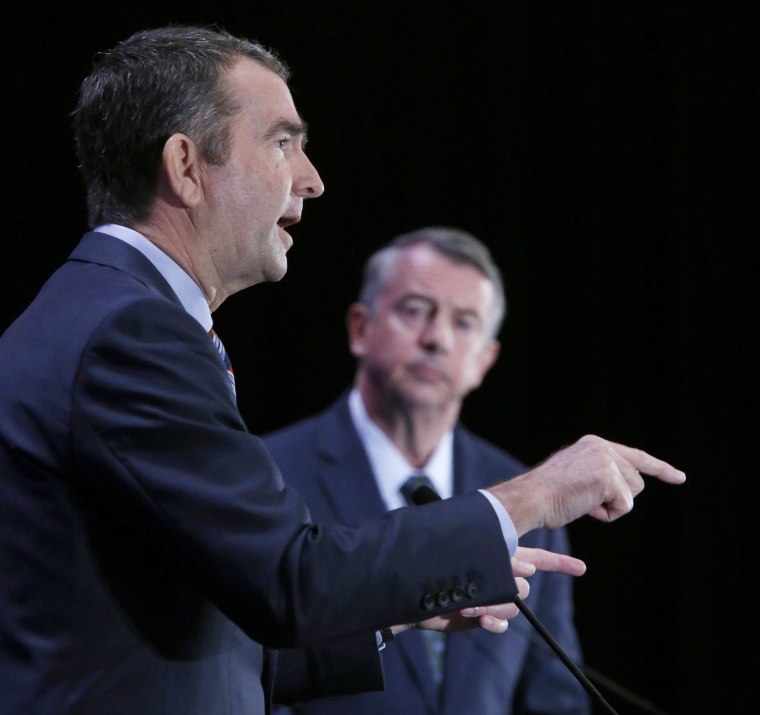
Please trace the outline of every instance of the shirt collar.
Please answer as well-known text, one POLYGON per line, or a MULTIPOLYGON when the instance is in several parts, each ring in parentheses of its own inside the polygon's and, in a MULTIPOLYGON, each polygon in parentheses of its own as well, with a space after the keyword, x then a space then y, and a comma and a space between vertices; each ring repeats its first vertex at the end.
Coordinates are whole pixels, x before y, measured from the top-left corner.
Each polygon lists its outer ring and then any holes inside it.
POLYGON ((389 438, 369 417, 359 391, 353 387, 348 399, 348 405, 352 420, 366 452, 381 496, 387 508, 394 509, 407 505, 399 489, 411 474, 425 474, 430 478, 438 494, 445 499, 453 494, 453 431, 447 431, 441 439, 427 463, 420 469, 413 467, 389 438))
POLYGON ((97 232, 106 234, 118 239, 130 245, 143 254, 161 274, 168 283, 187 312, 200 323, 206 332, 210 330, 213 324, 211 313, 205 297, 199 287, 187 273, 171 258, 148 239, 137 231, 117 224, 105 224, 93 229, 97 232))

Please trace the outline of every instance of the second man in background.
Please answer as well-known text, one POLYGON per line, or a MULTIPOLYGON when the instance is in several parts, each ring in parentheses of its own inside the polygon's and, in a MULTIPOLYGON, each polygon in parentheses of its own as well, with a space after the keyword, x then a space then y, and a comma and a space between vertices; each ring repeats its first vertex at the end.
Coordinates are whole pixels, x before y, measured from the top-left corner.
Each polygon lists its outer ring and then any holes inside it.
MULTIPOLYGON (((358 302, 348 312, 349 347, 359 362, 353 389, 322 413, 269 436, 266 442, 286 481, 301 492, 315 520, 356 524, 408 503, 408 485, 427 478, 442 498, 479 489, 524 472, 526 468, 511 456, 467 431, 458 421, 463 399, 478 386, 499 355, 498 332, 505 314, 506 303, 501 276, 486 247, 466 231, 432 226, 398 237, 368 260, 358 302)), ((530 625, 520 616, 501 639, 477 630, 455 634, 408 633, 391 646, 384 659, 386 691, 311 702, 294 709, 300 715, 388 715, 408 715, 449 713, 585 715, 590 710, 584 691, 553 653, 525 637, 530 625)), ((570 577, 538 572, 531 580, 530 606, 572 658, 581 658, 574 626, 570 577)), ((562 552, 569 550, 564 529, 539 529, 522 536, 520 545, 562 552)))

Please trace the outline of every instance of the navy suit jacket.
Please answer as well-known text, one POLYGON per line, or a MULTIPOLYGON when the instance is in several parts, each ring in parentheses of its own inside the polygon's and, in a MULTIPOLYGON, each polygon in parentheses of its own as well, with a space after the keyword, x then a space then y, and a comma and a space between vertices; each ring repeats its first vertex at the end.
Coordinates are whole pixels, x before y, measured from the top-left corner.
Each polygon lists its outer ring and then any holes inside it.
POLYGON ((354 687, 382 687, 374 631, 381 626, 415 621, 446 609, 423 609, 431 582, 452 588, 465 581, 480 590, 472 604, 512 598, 516 592, 498 522, 486 500, 477 495, 377 519, 358 528, 310 523, 300 495, 286 486, 262 442, 248 433, 232 398, 222 360, 203 328, 184 310, 162 276, 142 254, 116 238, 90 232, 0 341, 0 710, 7 715, 61 715, 68 713, 143 715, 256 715, 268 709, 263 647, 302 647, 326 642, 324 659, 301 655, 303 677, 279 688, 284 699, 354 687), (365 643, 368 659, 336 657, 336 639, 365 643), (419 544, 421 554, 440 544, 446 558, 422 563, 408 544, 419 544))
MULTIPOLYGON (((383 659, 387 691, 314 701, 294 709, 301 715, 376 715, 391 713, 402 715, 473 713, 480 715, 507 715, 513 712, 560 714, 590 712, 585 692, 552 651, 530 641, 525 635, 537 637, 522 615, 512 621, 507 635, 499 636, 476 630, 447 636, 445 675, 441 703, 436 698, 421 636, 415 631, 404 633, 389 646, 383 659)), ((319 415, 263 438, 288 483, 300 490, 315 520, 333 519, 352 525, 385 512, 367 456, 354 427, 345 396, 319 415)), ((525 467, 507 454, 458 426, 454 435, 454 494, 467 493, 527 471, 525 467)), ((575 661, 581 656, 572 620, 571 578, 563 575, 539 573, 530 579, 531 589, 528 604, 575 661)), ((568 547, 565 531, 541 529, 522 536, 519 544, 567 553, 568 547)), ((424 553, 410 545, 422 559, 433 561, 446 558, 443 544, 424 553)))

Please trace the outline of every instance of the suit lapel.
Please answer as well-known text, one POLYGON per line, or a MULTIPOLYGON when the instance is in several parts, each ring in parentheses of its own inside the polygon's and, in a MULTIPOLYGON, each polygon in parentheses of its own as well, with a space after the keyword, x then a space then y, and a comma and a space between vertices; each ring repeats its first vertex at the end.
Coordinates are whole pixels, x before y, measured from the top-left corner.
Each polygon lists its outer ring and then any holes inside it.
POLYGON ((498 478, 489 474, 484 474, 478 462, 476 445, 473 444, 471 436, 461 427, 457 426, 454 432, 453 449, 454 473, 454 481, 453 494, 462 494, 482 488, 498 480, 498 478))
POLYGON ((317 429, 317 450, 320 456, 320 468, 317 477, 320 488, 329 502, 335 517, 339 522, 354 525, 365 519, 380 516, 386 511, 376 485, 367 456, 351 420, 346 395, 321 416, 317 429))

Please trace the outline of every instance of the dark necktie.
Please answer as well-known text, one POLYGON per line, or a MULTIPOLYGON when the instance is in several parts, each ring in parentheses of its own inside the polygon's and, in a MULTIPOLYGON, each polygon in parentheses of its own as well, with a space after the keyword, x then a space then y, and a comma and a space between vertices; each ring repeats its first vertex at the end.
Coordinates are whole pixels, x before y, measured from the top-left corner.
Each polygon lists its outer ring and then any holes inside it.
MULTIPOLYGON (((445 647, 445 633, 427 630, 420 630, 425 647, 428 662, 432 673, 436 690, 439 694, 443 679, 445 647)), ((432 482, 429 477, 423 474, 414 474, 408 478, 400 488, 402 494, 409 505, 415 504, 412 496, 417 489, 424 487, 435 492, 432 482)))
POLYGON ((209 332, 209 336, 213 342, 220 354, 224 363, 231 390, 234 398, 236 398, 236 393, 234 372, 228 355, 221 340, 212 328, 209 332))

